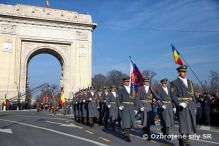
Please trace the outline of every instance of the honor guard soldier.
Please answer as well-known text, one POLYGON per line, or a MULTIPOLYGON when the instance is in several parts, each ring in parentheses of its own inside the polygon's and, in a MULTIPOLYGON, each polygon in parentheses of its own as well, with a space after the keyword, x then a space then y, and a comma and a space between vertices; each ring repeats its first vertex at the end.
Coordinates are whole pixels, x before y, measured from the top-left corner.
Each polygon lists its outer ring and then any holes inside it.
MULTIPOLYGON (((170 88, 168 86, 168 79, 163 79, 160 81, 161 85, 158 90, 157 92, 158 98, 159 96, 158 103, 158 104, 161 110, 160 109, 161 121, 161 126, 162 126, 161 130, 163 133, 163 135, 168 136, 169 134, 169 128, 174 126, 174 112, 175 110, 173 102, 170 95, 170 88)), ((169 139, 169 137, 165 137, 168 139, 169 139)))
POLYGON ((152 104, 153 98, 156 98, 153 95, 153 93, 150 86, 149 85, 150 81, 149 78, 144 78, 143 81, 143 86, 138 88, 137 102, 139 112, 140 110, 141 119, 141 123, 143 127, 142 129, 144 134, 147 134, 148 136, 148 140, 151 140, 150 127, 151 125, 155 125, 154 119, 155 115, 152 108, 152 104))
POLYGON ((88 89, 84 89, 83 91, 82 98, 82 103, 83 117, 83 124, 88 125, 88 108, 87 99, 88 93, 88 89))
POLYGON ((118 109, 118 108, 117 104, 118 106, 117 99, 118 97, 117 88, 116 86, 112 86, 111 89, 111 90, 107 97, 106 102, 107 106, 109 109, 109 117, 113 132, 114 130, 115 132, 115 124, 118 119, 118 115, 119 117, 118 112, 119 114, 118 109))
POLYGON ((66 98, 65 97, 65 102, 63 104, 63 114, 66 115, 67 114, 68 102, 66 98))
POLYGON ((80 92, 79 96, 78 96, 80 104, 79 102, 79 118, 81 123, 85 122, 84 121, 83 116, 84 113, 82 112, 86 112, 84 110, 84 106, 85 100, 83 99, 84 97, 84 89, 81 89, 80 92))
POLYGON ((56 114, 56 113, 58 109, 58 103, 54 97, 53 100, 53 106, 52 104, 53 108, 53 112, 55 118, 56 114))
POLYGON ((102 96, 103 98, 103 109, 104 123, 104 129, 106 130, 108 126, 109 113, 109 109, 106 104, 106 101, 108 97, 109 92, 109 88, 108 87, 104 87, 104 91, 102 96))
POLYGON ((136 107, 136 103, 134 93, 132 89, 130 88, 129 83, 129 77, 125 77, 127 78, 123 78, 123 83, 124 85, 119 89, 118 94, 118 106, 120 111, 121 109, 121 128, 122 128, 124 133, 124 137, 127 142, 129 142, 131 141, 130 136, 130 130, 131 128, 135 128, 136 124, 135 115, 135 113, 137 113, 136 107))
POLYGON ((97 103, 96 99, 97 97, 95 89, 92 87, 91 87, 89 92, 87 94, 87 99, 88 115, 89 120, 88 124, 92 127, 94 126, 94 122, 98 115, 97 107, 97 103))
POLYGON ((102 117, 103 119, 102 112, 103 108, 102 107, 104 100, 103 102, 102 94, 103 96, 102 91, 102 89, 99 89, 97 93, 97 103, 98 117, 98 124, 101 125, 102 125, 102 117))
POLYGON ((182 136, 179 140, 179 145, 182 146, 190 146, 189 135, 189 134, 193 134, 197 132, 196 125, 196 114, 195 116, 196 108, 196 100, 194 94, 193 85, 192 81, 187 79, 186 76, 187 70, 187 66, 185 65, 183 65, 177 68, 178 74, 179 75, 177 79, 171 82, 171 88, 170 88, 172 99, 173 99, 178 111, 179 115, 179 131, 182 136))
POLYGON ((76 92, 73 96, 73 100, 72 98, 73 104, 73 113, 75 121, 78 121, 78 110, 77 106, 78 104, 77 100, 78 92, 76 92))

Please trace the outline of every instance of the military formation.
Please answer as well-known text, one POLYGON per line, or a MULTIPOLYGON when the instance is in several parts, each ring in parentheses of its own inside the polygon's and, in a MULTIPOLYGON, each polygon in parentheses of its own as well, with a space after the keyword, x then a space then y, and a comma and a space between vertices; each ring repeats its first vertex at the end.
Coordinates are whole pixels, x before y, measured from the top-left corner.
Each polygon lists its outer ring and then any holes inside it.
POLYGON ((136 93, 130 86, 129 77, 123 78, 123 86, 119 87, 113 86, 109 87, 105 87, 97 90, 92 87, 85 89, 83 89, 74 94, 73 101, 73 113, 76 121, 87 125, 93 127, 95 123, 99 124, 104 126, 104 130, 112 129, 114 132, 118 126, 122 130, 124 139, 129 142, 131 141, 130 136, 130 129, 136 128, 136 115, 140 115, 141 125, 143 133, 147 135, 149 140, 151 140, 150 126, 155 125, 154 119, 155 115, 153 111, 152 106, 153 101, 157 101, 160 110, 161 124, 162 127, 161 130, 167 139, 172 139, 167 136, 171 134, 170 128, 174 126, 175 114, 177 111, 179 118, 179 133, 182 137, 179 138, 179 146, 190 146, 189 135, 196 133, 196 117, 195 113, 196 109, 196 103, 193 87, 192 81, 188 80, 186 76, 187 66, 184 65, 177 68, 178 76, 176 80, 170 82, 170 86, 168 86, 168 79, 163 79, 160 81, 161 85, 157 91, 153 91, 153 89, 150 85, 150 78, 143 78, 143 86, 139 87, 136 93))

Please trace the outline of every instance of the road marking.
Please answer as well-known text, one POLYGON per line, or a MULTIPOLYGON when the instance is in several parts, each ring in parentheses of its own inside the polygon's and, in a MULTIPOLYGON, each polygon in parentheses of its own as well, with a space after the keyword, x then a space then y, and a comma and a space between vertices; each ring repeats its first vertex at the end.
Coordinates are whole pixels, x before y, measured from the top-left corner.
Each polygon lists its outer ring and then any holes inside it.
POLYGON ((47 121, 45 122, 55 124, 66 127, 70 127, 82 129, 83 128, 72 123, 68 124, 59 123, 55 122, 47 121))
POLYGON ((12 134, 12 130, 10 129, 0 129, 0 132, 5 133, 12 134))
POLYGON ((191 139, 191 140, 204 142, 206 143, 219 144, 219 142, 209 141, 198 139, 191 139))
POLYGON ((110 142, 110 140, 106 138, 102 137, 100 137, 98 138, 106 142, 110 142))
POLYGON ((94 133, 88 130, 86 130, 84 131, 90 134, 94 134, 94 133))
POLYGON ((62 135, 69 137, 70 137, 84 141, 95 144, 101 146, 110 146, 96 141, 92 140, 82 137, 74 135, 73 135, 59 131, 47 128, 37 126, 21 122, 9 120, 1 119, 0 120, 3 121, 19 124, 25 126, 32 127, 38 129, 40 129, 51 132, 62 135))
POLYGON ((201 125, 200 130, 209 131, 215 132, 219 133, 219 131, 217 130, 212 130, 210 126, 202 126, 201 125))
POLYGON ((210 130, 210 126, 202 126, 201 125, 200 130, 210 130))

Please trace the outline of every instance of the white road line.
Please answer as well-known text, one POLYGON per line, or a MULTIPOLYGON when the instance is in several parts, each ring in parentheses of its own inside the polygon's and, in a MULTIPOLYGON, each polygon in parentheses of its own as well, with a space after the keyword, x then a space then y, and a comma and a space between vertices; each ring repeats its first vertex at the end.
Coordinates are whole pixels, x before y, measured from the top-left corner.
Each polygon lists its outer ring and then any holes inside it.
POLYGON ((48 123, 55 124, 66 127, 70 127, 82 129, 83 128, 72 123, 68 124, 58 123, 57 122, 45 121, 48 123))
POLYGON ((203 140, 199 139, 191 139, 191 140, 204 142, 207 143, 217 144, 218 146, 219 143, 218 142, 210 141, 203 140))
POLYGON ((5 133, 12 134, 12 130, 10 129, 0 129, 0 132, 5 133))
POLYGON ((10 120, 0 119, 2 121, 4 121, 18 124, 26 126, 35 128, 40 129, 51 132, 62 135, 70 137, 84 141, 95 144, 101 146, 110 146, 96 141, 85 138, 79 136, 73 135, 66 133, 62 132, 47 128, 37 126, 21 122, 15 121, 10 120))

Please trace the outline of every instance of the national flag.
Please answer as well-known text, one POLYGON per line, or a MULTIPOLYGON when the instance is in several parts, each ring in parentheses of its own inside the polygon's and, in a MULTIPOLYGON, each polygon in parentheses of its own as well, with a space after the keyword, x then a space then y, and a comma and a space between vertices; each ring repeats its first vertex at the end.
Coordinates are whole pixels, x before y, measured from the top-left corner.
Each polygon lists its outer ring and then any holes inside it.
POLYGON ((180 54, 174 46, 172 44, 172 48, 174 60, 176 64, 183 65, 183 63, 180 57, 180 54))
POLYGON ((130 76, 130 78, 131 88, 135 90, 137 90, 137 88, 143 85, 143 77, 137 66, 133 61, 130 56, 131 63, 130 76))
POLYGON ((61 98, 60 102, 62 105, 65 101, 64 93, 64 89, 65 88, 61 87, 61 98))

